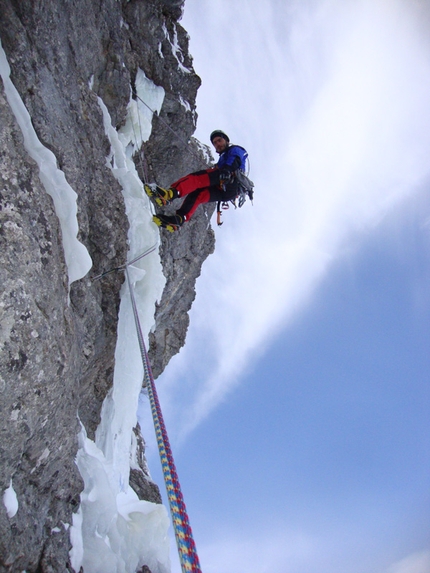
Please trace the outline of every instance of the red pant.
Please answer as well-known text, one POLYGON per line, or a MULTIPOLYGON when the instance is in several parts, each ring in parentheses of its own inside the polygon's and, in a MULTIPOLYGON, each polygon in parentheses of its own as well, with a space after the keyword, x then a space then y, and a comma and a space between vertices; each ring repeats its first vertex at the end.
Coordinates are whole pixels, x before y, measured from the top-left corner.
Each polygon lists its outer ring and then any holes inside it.
POLYGON ((183 177, 170 186, 176 189, 181 197, 186 196, 181 208, 176 212, 187 220, 189 220, 200 204, 211 202, 225 201, 234 200, 238 192, 238 183, 236 179, 221 188, 220 183, 220 175, 218 168, 211 168, 206 170, 193 173, 183 177))
POLYGON ((193 215, 199 205, 210 201, 211 197, 210 189, 211 183, 209 173, 214 171, 212 168, 211 170, 201 171, 187 175, 183 177, 171 185, 171 187, 176 189, 181 197, 187 196, 178 212, 182 216, 187 220, 193 215))

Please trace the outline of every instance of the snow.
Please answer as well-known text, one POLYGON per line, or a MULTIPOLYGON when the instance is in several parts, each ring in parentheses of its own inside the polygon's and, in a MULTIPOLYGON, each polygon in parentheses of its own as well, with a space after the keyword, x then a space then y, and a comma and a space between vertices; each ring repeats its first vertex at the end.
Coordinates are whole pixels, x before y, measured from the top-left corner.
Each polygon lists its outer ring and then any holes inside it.
POLYGON ((182 62, 183 58, 183 54, 182 50, 178 44, 177 31, 176 24, 174 27, 173 43, 171 40, 167 29, 163 24, 163 30, 166 38, 169 42, 171 46, 173 56, 174 56, 177 61, 179 70, 184 73, 187 74, 191 73, 191 70, 185 67, 182 62))
MULTIPOLYGON (((70 554, 73 568, 77 571, 82 567, 86 573, 133 573, 144 564, 148 565, 153 573, 167 573, 170 569, 169 520, 165 506, 140 500, 129 485, 130 467, 136 468, 136 441, 133 431, 137 421, 137 412, 144 371, 134 321, 128 285, 124 283, 121 294, 113 387, 103 403, 100 422, 94 442, 88 438, 83 425, 79 437, 79 449, 76 462, 85 484, 79 510, 74 516, 70 534, 73 547, 70 554)), ((126 124, 119 132, 114 129, 106 105, 98 99, 103 115, 105 132, 111 143, 111 151, 105 162, 122 187, 130 227, 128 236, 130 261, 159 242, 159 231, 152 221, 152 209, 132 160, 132 155, 151 134, 152 112, 138 100, 130 99, 126 124)), ((165 282, 158 253, 154 251, 130 267, 130 275, 143 332, 148 333, 153 325, 154 305, 160 298, 165 282)), ((159 112, 164 98, 164 90, 152 84, 139 69, 136 82, 137 94, 151 109, 159 112)))
POLYGON ((214 160, 211 154, 210 148, 206 145, 201 143, 198 139, 194 140, 197 145, 197 147, 202 155, 205 162, 209 164, 213 164, 214 160))
POLYGON ((9 487, 4 491, 3 498, 3 502, 6 509, 7 514, 9 518, 13 518, 16 514, 18 510, 19 505, 16 493, 13 487, 12 480, 11 478, 9 487))
POLYGON ((78 241, 77 236, 79 228, 77 218, 77 194, 68 183, 64 174, 58 167, 55 155, 40 142, 32 125, 30 116, 18 92, 10 79, 10 67, 7 61, 5 53, 0 42, 0 74, 3 81, 6 97, 19 125, 23 135, 25 148, 29 154, 38 165, 40 179, 46 191, 53 199, 55 211, 60 223, 66 264, 68 269, 69 284, 85 276, 92 266, 92 261, 86 247, 78 241))
POLYGON ((179 95, 179 100, 181 104, 185 109, 187 111, 191 112, 191 107, 188 101, 184 100, 181 95, 180 97, 179 95))

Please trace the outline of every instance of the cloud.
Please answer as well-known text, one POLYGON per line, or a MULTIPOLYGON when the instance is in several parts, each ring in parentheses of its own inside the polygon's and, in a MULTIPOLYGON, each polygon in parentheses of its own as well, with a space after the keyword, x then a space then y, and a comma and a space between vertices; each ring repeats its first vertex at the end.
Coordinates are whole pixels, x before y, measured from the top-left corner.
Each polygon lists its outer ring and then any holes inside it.
POLYGON ((205 264, 197 286, 197 298, 191 313, 191 325, 185 349, 174 359, 163 377, 162 399, 175 432, 184 438, 232 391, 281 328, 293 322, 335 260, 351 240, 384 217, 385 212, 398 206, 429 176, 430 130, 430 59, 417 30, 418 23, 405 1, 317 2, 302 9, 298 3, 287 3, 284 14, 276 13, 268 0, 258 4, 257 12, 247 10, 247 2, 204 4, 200 10, 198 26, 184 22, 200 52, 201 68, 197 70, 209 86, 197 102, 203 136, 215 126, 234 132, 235 140, 246 145, 252 159, 251 177, 256 183, 255 206, 245 205, 240 212, 226 212, 223 227, 217 230, 217 250, 205 264))
POLYGON ((215 540, 212 545, 201 547, 202 563, 205 573, 217 573, 221 571, 225 573, 236 573, 240 571, 252 573, 257 571, 261 573, 292 573, 300 569, 300 565, 315 554, 315 541, 300 533, 289 533, 282 530, 272 532, 262 532, 257 536, 231 536, 215 540))
POLYGON ((387 569, 387 573, 430 573, 430 551, 423 551, 421 552, 417 552, 410 555, 400 561, 393 564, 387 569))
MULTIPOLYGON (((242 571, 249 573, 312 573, 364 573, 375 570, 375 563, 381 562, 380 552, 388 554, 392 553, 392 547, 375 547, 373 541, 376 531, 361 531, 353 521, 346 523, 327 522, 323 526, 315 515, 313 523, 293 528, 289 528, 273 519, 272 523, 265 523, 259 520, 264 516, 257 515, 254 523, 243 524, 239 531, 228 527, 221 533, 215 529, 206 533, 205 538, 212 540, 208 543, 197 543, 203 571, 207 573, 215 573, 219 571, 226 573, 235 573, 242 571)), ((385 573, 430 573, 430 551, 422 551, 410 555, 386 568, 385 573)))

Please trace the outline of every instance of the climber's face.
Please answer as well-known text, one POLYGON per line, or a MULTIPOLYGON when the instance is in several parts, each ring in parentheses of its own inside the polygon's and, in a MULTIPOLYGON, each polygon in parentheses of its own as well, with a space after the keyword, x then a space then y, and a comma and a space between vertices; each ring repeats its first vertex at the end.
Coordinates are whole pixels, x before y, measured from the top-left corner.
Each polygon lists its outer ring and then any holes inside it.
POLYGON ((220 136, 215 136, 212 142, 214 146, 217 153, 219 154, 223 153, 226 149, 228 145, 227 141, 222 137, 220 136))

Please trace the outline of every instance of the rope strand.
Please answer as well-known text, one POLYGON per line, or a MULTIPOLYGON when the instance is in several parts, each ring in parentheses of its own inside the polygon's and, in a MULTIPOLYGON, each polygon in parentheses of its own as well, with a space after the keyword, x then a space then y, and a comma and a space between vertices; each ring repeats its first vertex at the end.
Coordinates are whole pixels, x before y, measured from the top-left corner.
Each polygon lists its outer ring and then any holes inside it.
POLYGON ((150 402, 157 442, 166 488, 181 566, 183 573, 202 573, 191 528, 174 462, 166 429, 147 352, 141 328, 136 304, 127 265, 125 269, 131 299, 137 334, 143 363, 145 380, 150 402))
POLYGON ((93 282, 105 276, 116 271, 125 271, 126 266, 130 266, 139 260, 146 256, 152 252, 157 248, 158 242, 138 256, 123 265, 117 267, 104 272, 90 279, 93 282))

